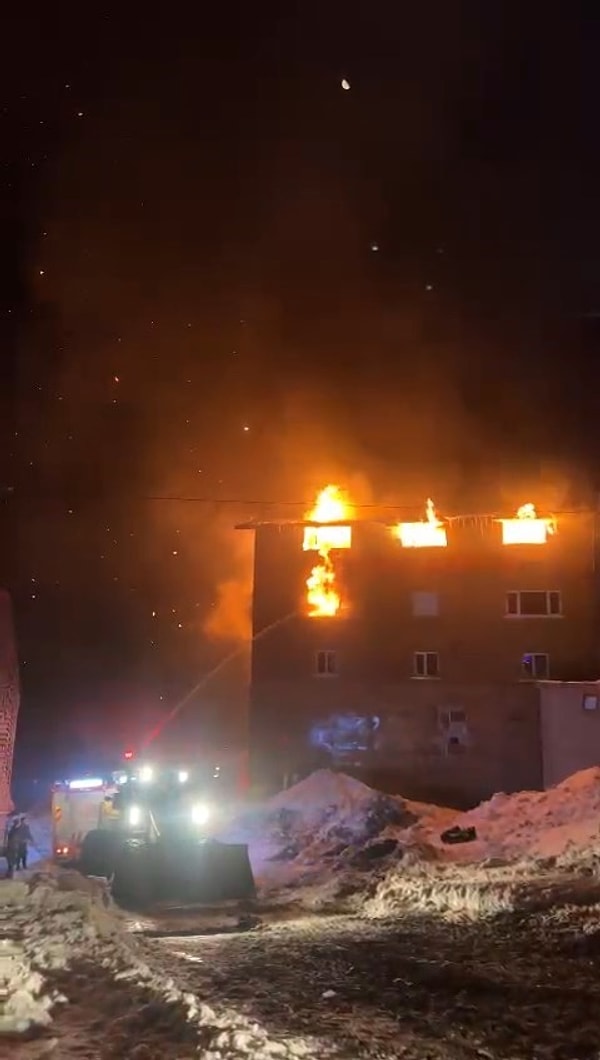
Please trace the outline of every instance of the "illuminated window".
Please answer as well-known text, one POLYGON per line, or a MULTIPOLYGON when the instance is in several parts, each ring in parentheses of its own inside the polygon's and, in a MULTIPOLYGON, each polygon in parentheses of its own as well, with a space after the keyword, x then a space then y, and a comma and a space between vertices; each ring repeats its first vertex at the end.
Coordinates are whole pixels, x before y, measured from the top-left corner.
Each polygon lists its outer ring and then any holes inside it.
POLYGON ((437 616, 439 613, 438 593, 434 592, 417 591, 412 593, 412 612, 414 616, 437 616))
POLYGON ((549 656, 545 653, 525 653, 522 658, 522 675, 527 678, 542 680, 548 679, 549 675, 549 656))
POLYGON ((515 591, 506 593, 506 615, 512 617, 556 617, 562 614, 561 592, 557 591, 547 591, 531 590, 529 591, 515 591))
POLYGON ((315 672, 317 676, 333 676, 337 675, 337 661, 336 652, 332 650, 321 650, 316 653, 315 668, 315 672))
POLYGON ((594 711, 598 709, 598 696, 594 694, 583 694, 582 706, 585 711, 594 711))
POLYGON ((413 676, 420 678, 437 678, 439 675, 439 657, 437 652, 423 651, 416 651, 413 657, 413 676))

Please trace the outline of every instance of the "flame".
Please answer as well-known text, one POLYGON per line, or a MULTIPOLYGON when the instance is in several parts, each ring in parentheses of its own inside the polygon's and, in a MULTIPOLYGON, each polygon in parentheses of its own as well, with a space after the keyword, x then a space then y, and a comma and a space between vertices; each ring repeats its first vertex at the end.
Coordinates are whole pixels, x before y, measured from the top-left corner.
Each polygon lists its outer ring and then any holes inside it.
POLYGON ((336 586, 336 576, 334 566, 328 553, 320 552, 322 562, 313 567, 310 575, 306 582, 309 613, 310 617, 331 617, 336 615, 341 605, 341 598, 336 586))
POLYGON ((529 502, 520 507, 517 511, 516 515, 517 519, 537 519, 537 515, 535 505, 529 502))
POLYGON ((328 485, 319 494, 315 505, 311 511, 304 517, 308 520, 324 523, 331 523, 344 521, 349 518, 349 507, 345 501, 339 487, 334 485, 328 485))
POLYGON ((400 540, 403 547, 447 547, 447 534, 443 523, 438 519, 433 500, 428 498, 426 504, 426 519, 420 522, 400 523, 393 529, 394 535, 400 540))
POLYGON ((336 571, 330 554, 333 549, 347 549, 351 547, 351 526, 331 525, 349 519, 352 512, 339 487, 329 484, 318 496, 315 505, 311 511, 307 513, 306 518, 322 525, 304 527, 303 551, 317 551, 321 561, 312 568, 311 573, 306 582, 309 615, 313 617, 334 616, 340 609, 341 599, 336 583, 336 571))
POLYGON ((529 502, 519 507, 514 518, 498 520, 502 525, 502 540, 504 545, 525 544, 545 544, 548 536, 556 533, 556 525, 554 520, 550 518, 539 518, 534 503, 529 502))

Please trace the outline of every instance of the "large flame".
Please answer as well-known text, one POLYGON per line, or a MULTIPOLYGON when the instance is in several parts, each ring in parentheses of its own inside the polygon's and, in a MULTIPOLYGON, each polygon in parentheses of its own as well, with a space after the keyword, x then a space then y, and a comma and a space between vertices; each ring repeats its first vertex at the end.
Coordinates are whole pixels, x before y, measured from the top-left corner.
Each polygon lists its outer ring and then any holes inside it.
POLYGON ((502 523, 502 540, 504 545, 525 544, 545 544, 548 536, 556 533, 556 525, 554 519, 538 517, 534 504, 529 502, 518 508, 515 518, 498 520, 502 523))
POLYGON ((315 506, 304 518, 321 523, 343 522, 349 518, 349 508, 339 487, 334 485, 328 485, 318 495, 315 506))
POLYGON ((313 617, 334 616, 340 609, 341 599, 337 584, 335 568, 330 554, 333 549, 347 549, 351 547, 351 526, 334 524, 350 519, 352 512, 339 487, 329 484, 318 496, 314 508, 306 514, 305 518, 321 525, 304 527, 303 551, 317 551, 321 561, 312 568, 311 573, 306 582, 309 615, 313 617))
POLYGON ((438 519, 432 498, 428 498, 426 504, 426 519, 420 522, 400 523, 394 528, 394 534, 400 540, 403 547, 411 547, 415 548, 426 547, 447 547, 447 534, 443 523, 438 519))

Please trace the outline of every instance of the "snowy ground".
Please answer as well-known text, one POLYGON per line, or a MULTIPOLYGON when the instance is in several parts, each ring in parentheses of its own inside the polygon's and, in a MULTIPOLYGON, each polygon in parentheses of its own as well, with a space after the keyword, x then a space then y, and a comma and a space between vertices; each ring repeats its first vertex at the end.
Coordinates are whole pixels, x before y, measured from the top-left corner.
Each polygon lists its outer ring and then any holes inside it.
MULTIPOLYGON (((341 1057, 378 1060, 600 1060, 600 768, 577 774, 550 792, 499 795, 466 815, 379 794, 350 778, 322 771, 234 821, 226 838, 248 841, 261 892, 252 906, 129 917, 106 905, 106 890, 73 875, 37 876, 29 883, 0 883, 0 916, 7 911, 8 937, 1 952, 12 982, 3 1018, 15 1060, 35 1060, 43 1054, 66 1060, 182 1060, 199 1055, 208 1060, 248 1057, 341 1057), (439 833, 454 823, 476 825, 477 842, 446 847, 439 833)), ((42 818, 30 822, 42 850, 47 829, 42 818)))
POLYGON ((172 939, 155 943, 169 969, 174 959, 184 961, 177 974, 187 988, 203 994, 211 1004, 228 1003, 265 1027, 268 1033, 319 1034, 325 1051, 332 1047, 355 1060, 398 1058, 417 1060, 597 1060, 600 1050, 599 906, 584 910, 572 908, 524 917, 516 914, 464 924, 421 914, 407 914, 393 921, 366 922, 352 917, 304 919, 243 935, 219 936, 209 939, 172 939))

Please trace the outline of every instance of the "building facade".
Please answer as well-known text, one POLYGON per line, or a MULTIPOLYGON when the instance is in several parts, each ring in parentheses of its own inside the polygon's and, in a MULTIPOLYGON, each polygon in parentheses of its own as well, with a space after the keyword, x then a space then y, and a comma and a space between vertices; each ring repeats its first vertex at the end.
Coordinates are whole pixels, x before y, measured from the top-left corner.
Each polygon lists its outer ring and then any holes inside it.
POLYGON ((578 771, 600 766, 600 682, 566 682, 551 681, 540 684, 540 716, 544 788, 552 787, 578 771))
POLYGON ((509 791, 543 786, 539 681, 593 681, 600 676, 600 606, 596 515, 588 513, 563 516, 542 541, 506 544, 503 524, 491 518, 471 518, 445 523, 446 547, 404 547, 393 527, 376 521, 351 524, 351 546, 330 553, 341 604, 336 614, 312 616, 306 604, 306 583, 316 558, 303 547, 306 524, 246 524, 255 535, 252 666, 250 704, 250 755, 253 780, 275 788, 286 778, 329 764, 352 771, 373 783, 409 796, 467 806, 500 790, 509 791))

